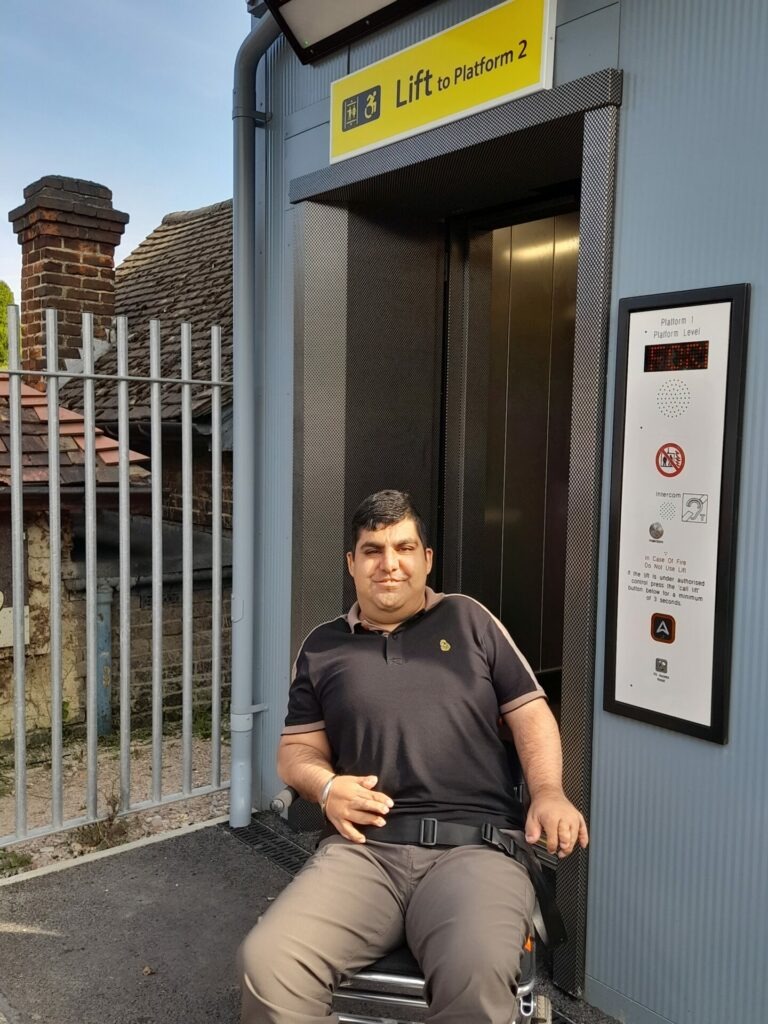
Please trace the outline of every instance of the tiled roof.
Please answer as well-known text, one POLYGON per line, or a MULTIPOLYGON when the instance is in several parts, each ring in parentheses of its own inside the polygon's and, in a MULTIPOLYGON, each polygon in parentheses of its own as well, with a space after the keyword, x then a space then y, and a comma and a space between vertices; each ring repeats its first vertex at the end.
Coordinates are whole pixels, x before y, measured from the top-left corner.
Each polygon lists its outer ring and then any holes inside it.
MULTIPOLYGON (((22 383, 21 387, 22 453, 22 478, 24 483, 47 485, 49 480, 48 411, 46 394, 22 383)), ((85 439, 83 416, 64 407, 59 407, 59 478, 61 486, 85 485, 85 439)), ((11 486, 10 449, 10 383, 8 373, 0 373, 0 490, 11 486)), ((95 432, 96 467, 96 481, 99 486, 118 485, 119 444, 97 428, 95 432)), ((149 472, 138 463, 149 462, 145 455, 130 451, 130 482, 148 483, 149 472)))
MULTIPOLYGON (((219 325, 222 331, 222 380, 232 380, 232 200, 195 210, 168 214, 161 223, 116 269, 116 314, 128 316, 129 343, 128 366, 130 375, 149 376, 149 319, 159 319, 162 332, 161 376, 176 378, 181 376, 180 323, 189 322, 192 328, 192 377, 207 380, 210 374, 210 326, 219 325)), ((104 422, 117 420, 117 389, 114 381, 97 381, 95 387, 96 415, 104 422)), ((132 383, 128 391, 132 420, 148 420, 150 415, 150 384, 132 383)), ((162 413, 164 422, 181 419, 181 384, 169 383, 162 386, 162 413)), ((192 392, 193 416, 204 416, 210 409, 210 390, 197 385, 192 392)), ((117 353, 113 346, 97 360, 96 373, 117 374, 117 353)), ((61 388, 61 393, 71 406, 81 408, 82 385, 77 381, 61 388)), ((222 405, 230 404, 229 389, 223 389, 222 405)))

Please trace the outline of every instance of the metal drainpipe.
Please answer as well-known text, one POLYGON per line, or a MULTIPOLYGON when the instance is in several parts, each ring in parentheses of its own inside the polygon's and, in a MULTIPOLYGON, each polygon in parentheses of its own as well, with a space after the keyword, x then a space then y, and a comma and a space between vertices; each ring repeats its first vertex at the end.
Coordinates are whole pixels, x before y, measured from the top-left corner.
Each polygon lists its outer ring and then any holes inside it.
POLYGON ((233 433, 233 530, 230 826, 243 827, 250 823, 252 808, 253 715, 264 708, 254 704, 254 690, 258 683, 257 637, 262 636, 264 603, 261 546, 263 527, 263 469, 265 313, 265 244, 257 251, 256 222, 256 188, 265 189, 265 165, 262 160, 257 179, 255 129, 265 127, 266 115, 257 111, 256 74, 260 60, 281 32, 269 12, 259 20, 241 46, 235 61, 233 103, 233 433))

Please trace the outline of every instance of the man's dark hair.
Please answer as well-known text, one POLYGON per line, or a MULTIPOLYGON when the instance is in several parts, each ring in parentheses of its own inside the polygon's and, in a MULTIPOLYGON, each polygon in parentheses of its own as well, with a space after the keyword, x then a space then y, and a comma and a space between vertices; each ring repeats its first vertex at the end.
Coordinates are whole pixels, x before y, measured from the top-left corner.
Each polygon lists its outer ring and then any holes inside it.
POLYGON ((396 490, 383 490, 367 496, 355 510, 351 522, 351 549, 354 553, 361 531, 372 531, 398 523, 407 518, 412 519, 416 526, 419 538, 426 549, 427 545, 427 534, 425 524, 408 493, 396 490))

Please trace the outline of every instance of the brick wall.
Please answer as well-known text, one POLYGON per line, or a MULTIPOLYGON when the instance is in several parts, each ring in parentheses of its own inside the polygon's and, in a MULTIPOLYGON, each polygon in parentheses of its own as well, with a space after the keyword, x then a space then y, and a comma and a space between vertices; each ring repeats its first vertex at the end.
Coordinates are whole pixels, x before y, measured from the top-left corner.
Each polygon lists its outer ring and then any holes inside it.
MULTIPOLYGON (((207 443, 204 439, 196 438, 193 457, 193 521, 196 526, 210 531, 212 512, 212 491, 211 458, 207 443)), ((164 519, 175 522, 182 522, 182 475, 180 446, 163 446, 163 495, 164 519)), ((224 530, 232 530, 232 452, 224 452, 222 456, 222 523, 224 530)))
MULTIPOLYGON (((131 691, 132 727, 150 727, 152 715, 152 615, 151 591, 132 594, 131 603, 131 652, 132 656, 131 691)), ((182 706, 182 602, 180 585, 164 587, 163 604, 163 699, 164 717, 168 720, 180 719, 182 706)), ((193 600, 193 676, 194 686, 193 705, 196 712, 209 713, 211 708, 212 608, 210 584, 194 589, 193 600)), ((230 591, 228 587, 223 589, 222 629, 222 706, 228 708, 230 681, 230 632, 229 603, 230 591)), ((113 607, 113 686, 112 701, 115 717, 119 712, 119 612, 116 601, 113 607)))
POLYGON ((44 310, 50 306, 59 310, 59 365, 65 367, 67 359, 80 359, 82 311, 94 313, 94 338, 108 341, 114 309, 114 252, 125 229, 129 216, 112 208, 112 191, 95 183, 59 176, 45 176, 24 189, 25 204, 8 213, 22 249, 21 297, 22 338, 22 365, 32 371, 45 369, 44 310))

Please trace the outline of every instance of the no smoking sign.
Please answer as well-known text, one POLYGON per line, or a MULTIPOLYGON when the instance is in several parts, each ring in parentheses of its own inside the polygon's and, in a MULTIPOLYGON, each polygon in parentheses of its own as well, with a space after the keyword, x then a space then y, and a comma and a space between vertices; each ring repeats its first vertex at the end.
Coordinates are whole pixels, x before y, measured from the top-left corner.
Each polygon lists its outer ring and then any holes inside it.
POLYGON ((656 454, 656 468, 664 477, 675 477, 681 473, 685 465, 685 454, 681 446, 675 443, 670 442, 663 445, 659 448, 656 454))

